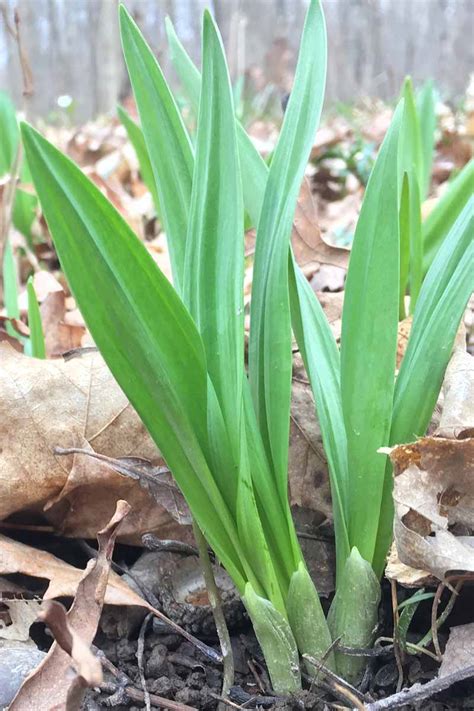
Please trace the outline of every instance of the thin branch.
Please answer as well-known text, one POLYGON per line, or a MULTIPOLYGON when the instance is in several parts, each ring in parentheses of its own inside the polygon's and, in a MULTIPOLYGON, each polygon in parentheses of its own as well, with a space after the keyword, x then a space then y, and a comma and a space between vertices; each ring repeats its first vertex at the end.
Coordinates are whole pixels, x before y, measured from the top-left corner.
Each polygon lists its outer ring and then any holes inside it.
POLYGON ((411 687, 384 699, 366 705, 365 711, 384 711, 391 709, 399 708, 406 705, 411 705, 431 698, 436 694, 446 690, 454 684, 469 678, 474 677, 474 664, 445 676, 435 679, 423 685, 417 683, 411 687))
POLYGON ((199 558, 203 574, 214 619, 222 653, 223 663, 223 674, 222 695, 225 699, 234 682, 234 664, 232 648, 229 634, 223 611, 221 597, 215 581, 213 570, 208 551, 207 543, 200 529, 195 521, 193 521, 193 530, 199 554, 199 558))

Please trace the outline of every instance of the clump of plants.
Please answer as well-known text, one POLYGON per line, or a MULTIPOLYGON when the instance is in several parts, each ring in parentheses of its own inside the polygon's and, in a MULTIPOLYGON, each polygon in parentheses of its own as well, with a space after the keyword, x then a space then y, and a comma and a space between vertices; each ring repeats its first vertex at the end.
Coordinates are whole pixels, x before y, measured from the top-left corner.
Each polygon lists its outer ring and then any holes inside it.
POLYGON ((323 104, 326 69, 326 30, 320 1, 310 1, 293 88, 269 169, 235 117, 231 84, 219 32, 208 12, 203 19, 202 76, 183 52, 170 26, 168 32, 189 91, 199 105, 195 150, 159 65, 124 6, 120 8, 121 41, 141 120, 141 149, 149 163, 148 177, 167 236, 173 274, 172 286, 122 217, 77 166, 28 125, 21 126, 30 171, 65 274, 94 339, 117 380, 155 440, 189 504, 197 525, 236 584, 259 640, 276 692, 290 692, 301 688, 300 654, 307 654, 354 681, 364 665, 359 658, 341 653, 336 647, 369 647, 375 631, 382 575, 392 527, 391 470, 379 448, 424 434, 437 398, 459 321, 470 293, 469 261, 472 257, 467 206, 452 224, 424 279, 418 265, 423 264, 416 122, 409 93, 400 101, 370 177, 356 231, 346 285, 341 350, 337 346, 318 301, 293 258, 289 240, 296 202, 323 104), (292 328, 296 336, 314 392, 331 478, 337 554, 337 588, 327 620, 301 552, 288 504, 287 481, 292 362, 292 328), (244 213, 257 226, 248 365, 244 356, 244 213), (397 378, 394 374, 400 304, 407 288, 416 304, 408 349, 397 378))

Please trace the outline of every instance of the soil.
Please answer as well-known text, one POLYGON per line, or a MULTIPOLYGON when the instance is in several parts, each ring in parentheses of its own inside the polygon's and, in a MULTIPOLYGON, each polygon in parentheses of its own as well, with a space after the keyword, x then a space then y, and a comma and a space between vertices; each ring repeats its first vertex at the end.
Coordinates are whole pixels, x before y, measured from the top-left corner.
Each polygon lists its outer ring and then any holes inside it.
MULTIPOLYGON (((104 708, 137 711, 145 708, 142 674, 150 696, 150 709, 194 709, 213 711, 219 707, 222 681, 222 668, 156 618, 145 619, 147 612, 134 608, 106 607, 94 645, 105 658, 105 685, 101 691, 89 691, 82 707, 88 711, 97 711, 104 708), (155 696, 170 699, 170 707, 158 702, 155 696)), ((243 608, 237 612, 232 602, 231 614, 232 638, 235 666, 235 684, 230 693, 231 708, 271 708, 289 711, 300 709, 312 710, 351 707, 348 701, 318 683, 313 685, 306 676, 304 692, 293 698, 277 698, 273 693, 260 651, 243 608)), ((367 672, 359 687, 367 701, 388 697, 396 692, 400 676, 392 646, 382 654, 370 657, 367 672)), ((474 679, 455 684, 446 691, 417 705, 402 707, 436 711, 474 708, 474 679)), ((418 682, 423 684, 436 677, 439 664, 422 653, 415 656, 406 655, 403 661, 403 686, 411 686, 418 682)), ((52 552, 74 564, 83 567, 88 557, 79 542, 66 539, 44 537, 44 540, 24 541, 52 552)), ((439 635, 442 650, 449 634, 449 627, 472 622, 472 589, 465 585, 447 622, 439 635)), ((218 650, 218 644, 201 604, 197 605, 194 625, 189 603, 186 607, 186 628, 211 647, 218 650), (199 626, 206 631, 197 632, 199 626)), ((427 600, 420 604, 411 624, 408 641, 416 642, 430 629, 431 601, 427 600)), ((378 636, 393 637, 390 584, 384 582, 378 636)), ((144 552, 140 549, 117 544, 114 557, 122 569, 131 567, 144 552)), ((40 649, 46 650, 52 641, 42 623, 34 623, 30 633, 40 649)), ((414 591, 399 589, 399 600, 412 595, 414 591)), ((198 596, 194 602, 206 602, 198 596)), ((18 582, 19 576, 10 576, 18 582)), ((443 598, 440 611, 446 602, 443 598)))

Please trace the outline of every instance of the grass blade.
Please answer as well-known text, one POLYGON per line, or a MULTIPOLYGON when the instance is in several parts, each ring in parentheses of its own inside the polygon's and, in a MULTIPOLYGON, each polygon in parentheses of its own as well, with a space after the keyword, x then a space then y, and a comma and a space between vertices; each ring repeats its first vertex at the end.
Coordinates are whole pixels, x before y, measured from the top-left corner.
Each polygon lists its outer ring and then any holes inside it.
POLYGON ((120 8, 120 26, 123 49, 126 62, 154 175, 165 231, 167 236, 175 286, 179 292, 182 286, 185 256, 185 243, 187 230, 192 183, 193 159, 192 147, 181 116, 167 83, 155 58, 134 21, 122 4, 120 8))
POLYGON ((397 338, 399 287, 399 255, 398 174, 397 159, 399 134, 403 112, 403 100, 397 108, 381 148, 368 183, 354 238, 346 284, 342 323, 341 348, 341 380, 342 402, 347 439, 347 454, 350 470, 348 479, 349 537, 351 547, 355 545, 366 560, 372 562, 376 540, 384 480, 385 458, 376 451, 388 443, 391 420, 397 338))
POLYGON ((320 3, 313 0, 309 7, 302 38, 300 52, 293 89, 278 142, 273 155, 257 232, 251 311, 251 328, 249 350, 249 369, 253 400, 267 453, 272 465, 278 491, 282 500, 287 499, 287 471, 292 360, 291 349, 291 324, 288 291, 288 261, 289 239, 298 194, 322 107, 326 73, 326 35, 324 19, 320 3))
POLYGON ((27 284, 28 308, 28 324, 30 331, 31 357, 46 359, 46 354, 45 343, 41 316, 32 277, 29 277, 27 284))
POLYGON ((144 246, 109 202, 75 165, 30 127, 23 124, 23 140, 39 197, 62 265, 74 295, 93 337, 115 377, 158 445, 183 492, 201 529, 242 592, 247 579, 245 557, 242 553, 234 523, 210 472, 207 459, 207 375, 203 344, 192 320, 173 288, 158 268, 144 246))

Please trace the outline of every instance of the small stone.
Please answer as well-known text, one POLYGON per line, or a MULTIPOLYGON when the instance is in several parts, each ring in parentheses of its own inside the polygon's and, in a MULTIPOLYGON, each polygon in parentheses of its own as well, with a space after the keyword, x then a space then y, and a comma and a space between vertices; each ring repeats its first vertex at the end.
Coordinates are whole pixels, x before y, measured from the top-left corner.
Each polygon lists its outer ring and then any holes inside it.
POLYGON ((149 655, 146 667, 147 676, 154 678, 157 678, 163 671, 163 667, 166 661, 168 651, 166 646, 162 644, 156 644, 149 655))
POLYGON ((201 693, 199 690, 187 688, 184 688, 176 693, 175 700, 181 703, 194 706, 200 709, 201 693))
POLYGON ((4 646, 0 647, 0 708, 8 706, 16 694, 26 676, 36 668, 47 654, 27 644, 20 647, 16 646, 4 646))

